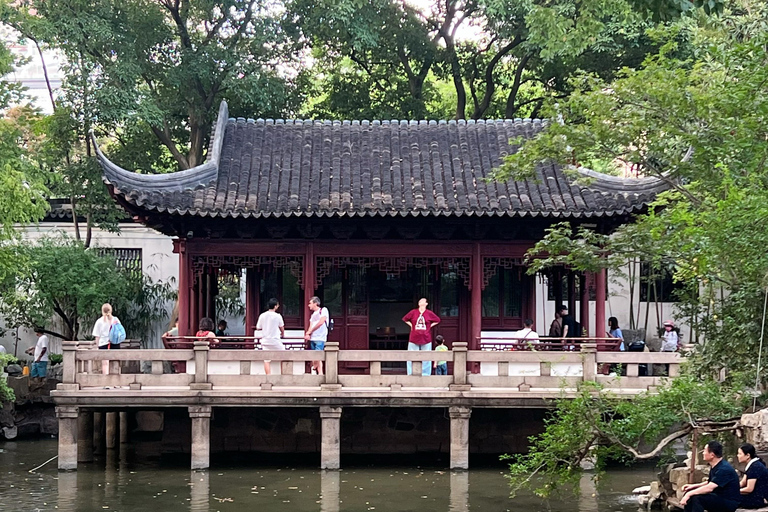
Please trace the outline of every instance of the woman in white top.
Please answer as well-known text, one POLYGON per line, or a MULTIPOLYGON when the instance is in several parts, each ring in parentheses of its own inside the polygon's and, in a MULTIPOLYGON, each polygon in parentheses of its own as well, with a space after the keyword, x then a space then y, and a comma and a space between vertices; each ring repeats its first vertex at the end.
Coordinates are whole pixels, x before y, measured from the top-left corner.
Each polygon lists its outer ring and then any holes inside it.
MULTIPOLYGON (((119 345, 111 345, 109 339, 110 330, 113 324, 120 323, 119 319, 112 315, 112 306, 106 302, 101 308, 102 316, 95 322, 92 333, 99 349, 114 349, 119 348, 119 345)), ((109 373, 109 361, 106 360, 102 362, 102 373, 105 375, 109 373)))

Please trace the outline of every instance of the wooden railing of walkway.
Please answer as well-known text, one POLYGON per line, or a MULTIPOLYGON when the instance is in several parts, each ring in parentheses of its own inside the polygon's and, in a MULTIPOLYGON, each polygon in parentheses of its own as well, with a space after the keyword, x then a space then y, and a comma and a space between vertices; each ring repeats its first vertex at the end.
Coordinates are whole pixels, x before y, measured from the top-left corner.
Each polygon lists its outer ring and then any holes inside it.
POLYGON ((467 350, 466 342, 454 342, 451 351, 339 350, 338 343, 328 342, 324 351, 295 350, 277 351, 239 349, 213 350, 207 341, 191 341, 191 348, 148 350, 93 350, 90 342, 63 342, 63 381, 57 390, 66 393, 85 389, 122 388, 133 390, 164 388, 169 391, 235 388, 239 391, 261 392, 275 388, 288 389, 316 388, 330 392, 372 389, 399 391, 404 388, 413 389, 477 392, 496 391, 524 392, 538 390, 557 396, 562 389, 574 388, 582 381, 594 381, 631 396, 659 385, 664 377, 641 375, 641 366, 661 365, 670 377, 677 376, 684 358, 677 353, 599 351, 597 347, 610 348, 605 340, 585 338, 556 343, 505 342, 503 350, 467 350), (382 372, 382 363, 412 361, 414 370, 421 368, 421 361, 444 361, 451 363, 452 371, 450 375, 390 375, 382 372), (367 363, 368 373, 363 375, 346 375, 339 372, 340 365, 347 362, 367 363), (151 362, 150 373, 125 373, 120 370, 124 361, 151 362), (163 373, 164 361, 185 361, 187 373, 163 373), (325 375, 304 374, 303 369, 308 361, 324 362, 325 375), (274 368, 280 367, 280 374, 256 374, 259 363, 270 359, 274 368), (101 374, 102 364, 94 361, 109 361, 109 374, 101 374), (602 375, 610 369, 626 376, 602 375), (468 367, 481 367, 481 373, 470 373, 468 367))

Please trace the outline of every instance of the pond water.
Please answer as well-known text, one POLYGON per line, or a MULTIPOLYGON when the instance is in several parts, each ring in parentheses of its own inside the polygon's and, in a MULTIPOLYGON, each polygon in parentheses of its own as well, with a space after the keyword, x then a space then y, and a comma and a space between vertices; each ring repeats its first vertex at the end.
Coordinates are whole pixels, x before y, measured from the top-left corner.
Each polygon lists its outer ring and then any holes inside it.
MULTIPOLYGON (((159 512, 188 511, 196 512, 257 510, 263 512, 341 512, 350 511, 406 512, 444 511, 455 512, 470 510, 489 512, 503 511, 608 512, 638 511, 638 505, 630 490, 654 479, 654 466, 613 469, 595 486, 589 477, 581 480, 581 495, 545 501, 526 494, 511 500, 503 466, 473 469, 467 472, 452 472, 433 467, 401 466, 370 467, 354 466, 338 471, 322 471, 306 467, 257 467, 256 463, 229 465, 220 460, 210 471, 194 472, 184 468, 185 461, 165 462, 143 458, 141 462, 122 462, 112 450, 95 463, 81 464, 77 472, 57 472, 55 459, 33 473, 29 471, 56 455, 57 445, 54 439, 0 443, 0 510, 86 512, 155 510, 159 512)), ((372 465, 376 458, 372 456, 367 462, 372 465)))

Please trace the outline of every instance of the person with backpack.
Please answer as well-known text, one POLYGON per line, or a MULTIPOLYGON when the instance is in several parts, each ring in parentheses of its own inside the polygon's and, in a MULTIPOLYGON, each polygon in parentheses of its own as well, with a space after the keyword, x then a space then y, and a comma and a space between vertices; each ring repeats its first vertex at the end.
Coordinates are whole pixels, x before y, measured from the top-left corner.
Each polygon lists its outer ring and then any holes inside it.
MULTIPOLYGON (((310 342, 310 350, 324 350, 325 345, 329 331, 330 321, 330 316, 327 308, 321 306, 321 302, 318 296, 313 296, 308 303, 308 307, 312 313, 310 319, 308 328, 305 332, 304 339, 310 342)), ((323 362, 319 361, 312 361, 312 369, 319 375, 323 375, 323 362)))
MULTIPOLYGON (((99 349, 106 350, 115 350, 120 348, 120 343, 125 340, 126 335, 125 330, 118 318, 112 315, 112 306, 106 302, 101 309, 102 315, 95 323, 92 332, 99 349)), ((102 374, 109 374, 109 361, 105 359, 102 363, 102 374)))

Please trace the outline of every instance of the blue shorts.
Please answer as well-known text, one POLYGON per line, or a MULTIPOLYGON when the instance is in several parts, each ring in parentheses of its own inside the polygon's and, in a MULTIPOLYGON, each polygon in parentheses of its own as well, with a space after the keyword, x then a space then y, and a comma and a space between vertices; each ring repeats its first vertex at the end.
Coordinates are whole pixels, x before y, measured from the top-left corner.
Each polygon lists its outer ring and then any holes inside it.
POLYGON ((33 362, 30 371, 30 377, 45 378, 47 375, 47 369, 48 361, 42 361, 40 362, 33 362))
POLYGON ((324 350, 325 345, 325 341, 318 341, 310 340, 310 349, 313 350, 324 350))

